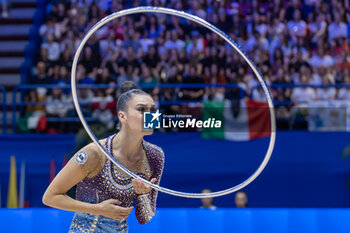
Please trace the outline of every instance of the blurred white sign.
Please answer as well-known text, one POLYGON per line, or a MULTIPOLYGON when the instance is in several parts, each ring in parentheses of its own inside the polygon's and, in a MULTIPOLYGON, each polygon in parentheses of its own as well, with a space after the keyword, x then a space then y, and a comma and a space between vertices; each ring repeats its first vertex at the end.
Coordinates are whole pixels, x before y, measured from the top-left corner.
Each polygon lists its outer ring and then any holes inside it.
POLYGON ((350 105, 349 101, 335 100, 331 101, 314 101, 308 103, 308 127, 309 131, 350 131, 350 105))

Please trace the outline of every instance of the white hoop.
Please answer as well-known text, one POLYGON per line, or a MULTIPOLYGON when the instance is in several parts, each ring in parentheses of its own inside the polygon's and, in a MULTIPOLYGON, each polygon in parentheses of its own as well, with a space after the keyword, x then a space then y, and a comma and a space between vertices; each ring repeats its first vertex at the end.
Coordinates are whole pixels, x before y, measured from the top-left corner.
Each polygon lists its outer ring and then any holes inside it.
POLYGON ((243 188, 253 181, 263 170, 267 164, 271 156, 274 147, 276 134, 276 127, 274 109, 270 93, 259 71, 255 65, 233 40, 223 32, 214 26, 199 17, 184 12, 166 8, 156 7, 137 7, 116 12, 102 19, 89 30, 82 40, 75 54, 72 66, 72 75, 71 84, 73 101, 81 122, 90 137, 93 141, 115 165, 132 177, 141 179, 141 180, 157 190, 171 195, 190 198, 205 198, 216 197, 232 193, 243 188), (247 179, 240 184, 228 189, 210 193, 188 193, 176 191, 158 186, 136 175, 121 164, 111 155, 108 152, 100 143, 89 127, 82 114, 77 97, 76 84, 76 71, 77 63, 83 47, 92 34, 107 23, 119 17, 137 13, 146 13, 144 12, 160 13, 173 15, 185 18, 193 21, 207 28, 220 36, 227 42, 240 54, 253 70, 261 85, 267 98, 270 113, 271 127, 271 132, 269 146, 264 159, 256 171, 247 179))

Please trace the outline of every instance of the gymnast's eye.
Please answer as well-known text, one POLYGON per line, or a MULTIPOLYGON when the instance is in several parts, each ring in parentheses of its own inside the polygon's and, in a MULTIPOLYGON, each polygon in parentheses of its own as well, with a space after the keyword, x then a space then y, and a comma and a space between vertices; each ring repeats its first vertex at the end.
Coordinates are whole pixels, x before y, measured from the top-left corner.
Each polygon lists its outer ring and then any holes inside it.
POLYGON ((153 107, 149 110, 152 112, 156 111, 157 110, 153 107))
POLYGON ((144 107, 140 107, 139 106, 138 111, 143 112, 145 111, 145 108, 144 107))

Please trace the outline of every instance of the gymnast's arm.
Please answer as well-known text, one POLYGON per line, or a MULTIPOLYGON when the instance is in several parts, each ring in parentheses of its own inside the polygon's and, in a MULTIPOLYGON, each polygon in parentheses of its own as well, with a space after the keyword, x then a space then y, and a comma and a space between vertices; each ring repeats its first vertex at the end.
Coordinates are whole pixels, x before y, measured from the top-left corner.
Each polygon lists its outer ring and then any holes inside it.
POLYGON ((93 204, 80 201, 73 199, 66 194, 67 191, 75 185, 87 177, 93 177, 101 170, 105 159, 96 146, 92 143, 86 146, 75 155, 70 160, 58 174, 50 184, 43 196, 42 200, 45 205, 64 210, 87 213, 97 215, 103 215, 120 221, 128 217, 133 208, 134 207, 126 208, 119 206, 120 201, 114 199, 110 199, 100 203, 93 204), (86 154, 87 159, 84 159, 84 156, 80 158, 80 164, 76 163, 76 158, 83 150, 86 154))
MULTIPOLYGON (((153 189, 147 194, 139 195, 138 199, 137 197, 137 202, 135 210, 135 214, 137 219, 140 224, 145 224, 151 220, 155 214, 156 206, 156 201, 158 193, 158 191, 154 189, 153 189)), ((159 185, 161 178, 164 166, 164 152, 160 149, 158 156, 160 156, 158 162, 159 164, 155 165, 153 174, 151 178, 151 182, 154 183, 153 180, 156 179, 155 182, 158 186, 159 185)))

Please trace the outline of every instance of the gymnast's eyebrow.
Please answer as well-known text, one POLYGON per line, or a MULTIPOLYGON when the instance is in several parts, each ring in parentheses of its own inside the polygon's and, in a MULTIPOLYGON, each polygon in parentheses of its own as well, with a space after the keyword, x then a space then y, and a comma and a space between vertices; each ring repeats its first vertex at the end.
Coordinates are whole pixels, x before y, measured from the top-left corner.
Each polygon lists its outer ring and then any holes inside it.
MULTIPOLYGON (((147 104, 137 104, 137 106, 147 106, 147 104)), ((151 104, 151 107, 155 107, 154 103, 152 106, 151 104)))

